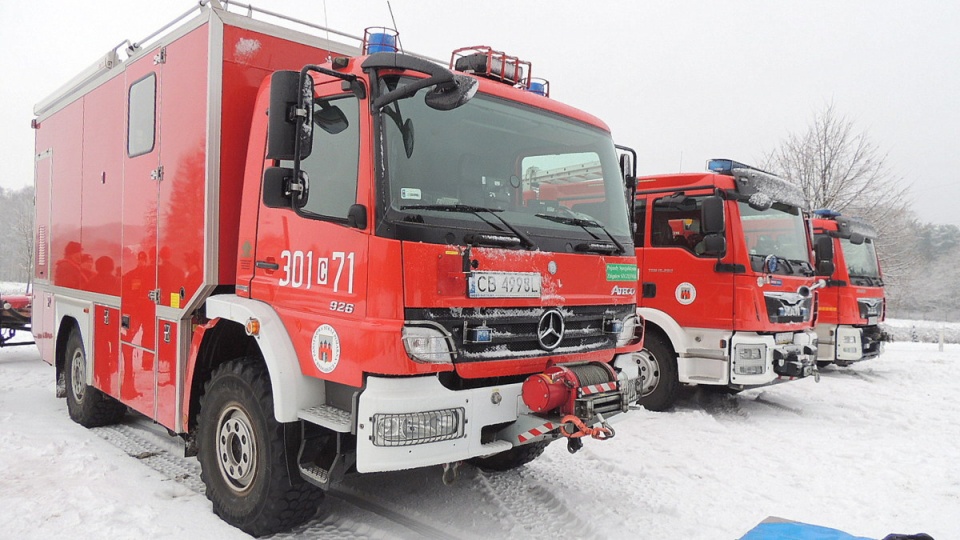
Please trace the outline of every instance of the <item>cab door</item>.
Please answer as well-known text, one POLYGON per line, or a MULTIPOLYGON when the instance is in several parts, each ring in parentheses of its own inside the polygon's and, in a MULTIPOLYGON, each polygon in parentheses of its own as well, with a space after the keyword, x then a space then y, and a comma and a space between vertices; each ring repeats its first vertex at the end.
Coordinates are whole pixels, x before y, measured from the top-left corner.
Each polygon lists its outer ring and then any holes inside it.
MULTIPOLYGON (((343 362, 342 357, 357 356, 363 342, 361 325, 367 310, 367 282, 369 223, 365 231, 348 225, 347 216, 351 206, 358 203, 358 190, 365 201, 367 191, 357 179, 361 176, 360 153, 362 137, 369 137, 369 126, 363 125, 362 102, 352 94, 343 94, 339 80, 319 85, 315 110, 338 108, 346 119, 347 125, 328 129, 318 124, 314 126, 312 152, 301 164, 309 185, 305 204, 299 209, 261 207, 258 216, 254 274, 251 284, 251 297, 265 301, 277 310, 294 345, 304 374, 340 382, 358 382, 360 374, 359 362, 343 362)), ((279 162, 282 167, 292 167, 292 162, 279 162)))
MULTIPOLYGON (((701 214, 702 202, 711 192, 688 192, 684 194, 659 194, 648 197, 647 213, 649 218, 641 275, 642 306, 664 311, 685 328, 704 328, 731 329, 733 324, 733 266, 725 264, 715 256, 705 255, 703 243, 704 234, 701 228, 701 214)), ((728 236, 727 253, 733 251, 728 236)))

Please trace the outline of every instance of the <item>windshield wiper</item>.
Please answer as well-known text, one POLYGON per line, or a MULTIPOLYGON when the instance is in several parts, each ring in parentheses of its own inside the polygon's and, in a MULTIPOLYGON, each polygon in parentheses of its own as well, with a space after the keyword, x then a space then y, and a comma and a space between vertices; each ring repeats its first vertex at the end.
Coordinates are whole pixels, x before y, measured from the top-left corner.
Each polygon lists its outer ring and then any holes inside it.
POLYGON ((789 261, 798 265, 802 274, 809 277, 815 275, 815 272, 811 264, 807 261, 802 260, 798 259, 790 259, 789 261))
POLYGON ((601 229, 611 241, 612 245, 604 243, 588 242, 579 244, 574 248, 578 251, 589 251, 605 253, 613 253, 622 254, 627 251, 622 244, 598 221, 574 217, 558 216, 539 213, 534 216, 560 223, 581 227, 597 241, 600 237, 591 232, 587 227, 595 227, 601 229))
MULTIPOLYGON (((499 220, 505 227, 519 238, 520 245, 528 249, 532 249, 537 246, 527 235, 511 224, 498 214, 502 209, 460 204, 419 204, 417 205, 405 205, 400 207, 401 210, 427 210, 453 212, 467 213, 471 213, 495 229, 500 230, 495 224, 483 218, 479 213, 484 212, 489 213, 499 220)), ((474 237, 481 237, 484 235, 477 235, 474 237)), ((500 245, 507 245, 502 243, 500 245)))

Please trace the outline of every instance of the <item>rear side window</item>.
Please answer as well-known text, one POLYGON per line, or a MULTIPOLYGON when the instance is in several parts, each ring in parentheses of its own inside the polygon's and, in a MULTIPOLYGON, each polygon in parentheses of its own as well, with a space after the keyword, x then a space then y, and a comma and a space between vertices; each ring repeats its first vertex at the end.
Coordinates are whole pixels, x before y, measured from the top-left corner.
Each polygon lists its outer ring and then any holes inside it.
POLYGON ((127 145, 128 157, 134 157, 149 153, 153 150, 155 143, 156 109, 156 75, 152 73, 130 85, 128 97, 128 124, 127 145))

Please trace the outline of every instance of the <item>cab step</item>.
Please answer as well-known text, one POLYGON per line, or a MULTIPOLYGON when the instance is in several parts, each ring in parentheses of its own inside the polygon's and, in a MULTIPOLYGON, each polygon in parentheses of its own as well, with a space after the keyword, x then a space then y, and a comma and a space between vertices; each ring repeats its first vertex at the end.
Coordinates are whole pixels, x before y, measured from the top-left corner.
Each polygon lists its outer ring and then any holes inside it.
POLYGON ((353 430, 353 421, 351 412, 329 405, 320 405, 298 411, 298 417, 303 420, 329 429, 337 432, 346 433, 351 433, 353 430))

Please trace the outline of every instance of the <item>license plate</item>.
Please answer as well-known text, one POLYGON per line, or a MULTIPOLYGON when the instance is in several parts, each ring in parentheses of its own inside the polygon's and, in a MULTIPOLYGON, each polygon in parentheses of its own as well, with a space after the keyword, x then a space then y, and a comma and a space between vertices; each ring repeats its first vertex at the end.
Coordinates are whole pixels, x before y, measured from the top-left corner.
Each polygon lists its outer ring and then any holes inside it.
POLYGON ((878 317, 876 316, 872 316, 874 317, 868 317, 868 324, 870 325, 874 325, 878 324, 878 317))
POLYGON ((793 343, 794 339, 794 333, 779 333, 775 334, 775 339, 776 343, 780 345, 793 343))
POLYGON ((541 294, 541 277, 539 273, 531 272, 471 272, 468 277, 468 297, 473 298, 539 298, 541 294))

